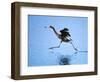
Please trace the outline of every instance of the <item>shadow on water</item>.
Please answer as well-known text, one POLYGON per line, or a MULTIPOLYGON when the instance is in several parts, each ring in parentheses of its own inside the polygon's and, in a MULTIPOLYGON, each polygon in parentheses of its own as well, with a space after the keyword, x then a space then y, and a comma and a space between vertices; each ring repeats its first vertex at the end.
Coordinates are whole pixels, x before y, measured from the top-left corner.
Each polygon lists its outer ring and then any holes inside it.
POLYGON ((70 65, 70 56, 68 55, 61 55, 59 59, 59 65, 70 65))
POLYGON ((89 51, 77 51, 80 52, 87 53, 89 51))
POLYGON ((74 54, 81 53, 88 53, 88 51, 78 51, 74 52, 74 54))
POLYGON ((55 50, 51 50, 50 53, 56 56, 58 61, 58 63, 57 61, 58 65, 71 65, 72 63, 71 62, 75 56, 77 57, 83 53, 88 53, 88 51, 80 51, 74 52, 71 54, 66 54, 68 53, 64 54, 60 52, 56 52, 55 50))

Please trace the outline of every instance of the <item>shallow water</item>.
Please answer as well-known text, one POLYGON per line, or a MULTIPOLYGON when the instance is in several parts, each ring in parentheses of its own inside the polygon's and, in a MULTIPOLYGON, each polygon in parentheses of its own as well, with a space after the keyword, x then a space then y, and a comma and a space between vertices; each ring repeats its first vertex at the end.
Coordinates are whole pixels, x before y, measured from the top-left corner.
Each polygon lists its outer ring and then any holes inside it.
POLYGON ((64 54, 56 52, 52 53, 57 56, 57 59, 55 59, 59 61, 55 63, 58 63, 56 64, 63 65, 67 65, 80 64, 87 64, 88 63, 88 59, 87 54, 89 52, 74 52, 71 54, 64 54))
POLYGON ((66 52, 68 53, 61 53, 61 52, 56 50, 56 49, 52 50, 48 50, 47 54, 42 55, 38 54, 35 55, 34 53, 33 58, 31 55, 30 61, 31 59, 31 64, 30 62, 29 66, 47 66, 62 65, 74 65, 83 64, 87 64, 88 62, 88 54, 87 56, 88 52, 78 52, 74 51, 70 53, 66 52), (33 63, 32 61, 33 59, 33 63))

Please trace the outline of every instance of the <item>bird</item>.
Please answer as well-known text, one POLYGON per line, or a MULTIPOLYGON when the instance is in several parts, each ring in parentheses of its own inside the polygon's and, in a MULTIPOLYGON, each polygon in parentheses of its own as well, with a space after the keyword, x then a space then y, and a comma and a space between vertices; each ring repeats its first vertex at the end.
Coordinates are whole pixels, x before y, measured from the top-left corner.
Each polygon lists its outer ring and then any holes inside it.
POLYGON ((59 45, 54 47, 50 47, 49 49, 60 48, 61 43, 63 42, 70 43, 76 52, 77 50, 78 52, 77 47, 76 49, 72 42, 71 36, 69 32, 69 29, 67 28, 65 28, 59 31, 61 32, 59 34, 53 26, 49 26, 49 28, 51 28, 57 37, 58 39, 59 37, 60 41, 59 45))

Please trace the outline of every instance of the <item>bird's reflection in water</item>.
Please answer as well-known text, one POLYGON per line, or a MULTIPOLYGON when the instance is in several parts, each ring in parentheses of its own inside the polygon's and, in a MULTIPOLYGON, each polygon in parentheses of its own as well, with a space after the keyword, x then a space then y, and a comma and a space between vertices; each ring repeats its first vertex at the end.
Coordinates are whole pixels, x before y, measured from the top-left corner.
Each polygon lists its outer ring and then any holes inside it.
POLYGON ((57 64, 60 65, 67 65, 78 64, 82 62, 82 61, 86 61, 84 59, 84 57, 86 57, 86 53, 87 55, 88 51, 81 51, 70 53, 71 54, 65 53, 60 52, 53 50, 48 51, 50 52, 52 56, 56 56, 57 64), (78 63, 74 63, 76 60, 77 62, 78 63), (81 59, 82 57, 83 59, 81 59), (78 59, 79 60, 77 60, 77 59, 78 59))
POLYGON ((50 53, 56 56, 58 61, 58 65, 70 65, 71 56, 70 55, 66 55, 59 52, 56 52, 52 50, 51 49, 50 53))
POLYGON ((61 55, 59 59, 59 65, 70 65, 70 56, 66 55, 61 55))
POLYGON ((69 55, 63 54, 59 52, 55 52, 54 50, 50 50, 50 52, 54 57, 54 54, 57 58, 57 61, 58 65, 70 65, 71 57, 73 55, 69 55))
POLYGON ((49 50, 50 53, 53 54, 54 54, 54 51, 53 50, 49 50))

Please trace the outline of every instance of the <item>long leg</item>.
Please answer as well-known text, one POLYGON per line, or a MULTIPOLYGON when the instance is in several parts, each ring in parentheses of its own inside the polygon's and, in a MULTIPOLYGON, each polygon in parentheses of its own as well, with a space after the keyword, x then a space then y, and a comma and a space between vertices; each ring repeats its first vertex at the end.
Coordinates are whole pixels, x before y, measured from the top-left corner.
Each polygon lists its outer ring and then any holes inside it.
POLYGON ((89 51, 81 51, 76 48, 75 47, 72 42, 69 43, 71 43, 73 48, 74 48, 75 51, 87 53, 89 51))
POLYGON ((51 47, 48 49, 59 48, 62 42, 62 40, 59 45, 54 47, 51 47))
POLYGON ((73 43, 71 41, 70 43, 76 52, 77 51, 78 51, 77 47, 76 49, 73 43))

